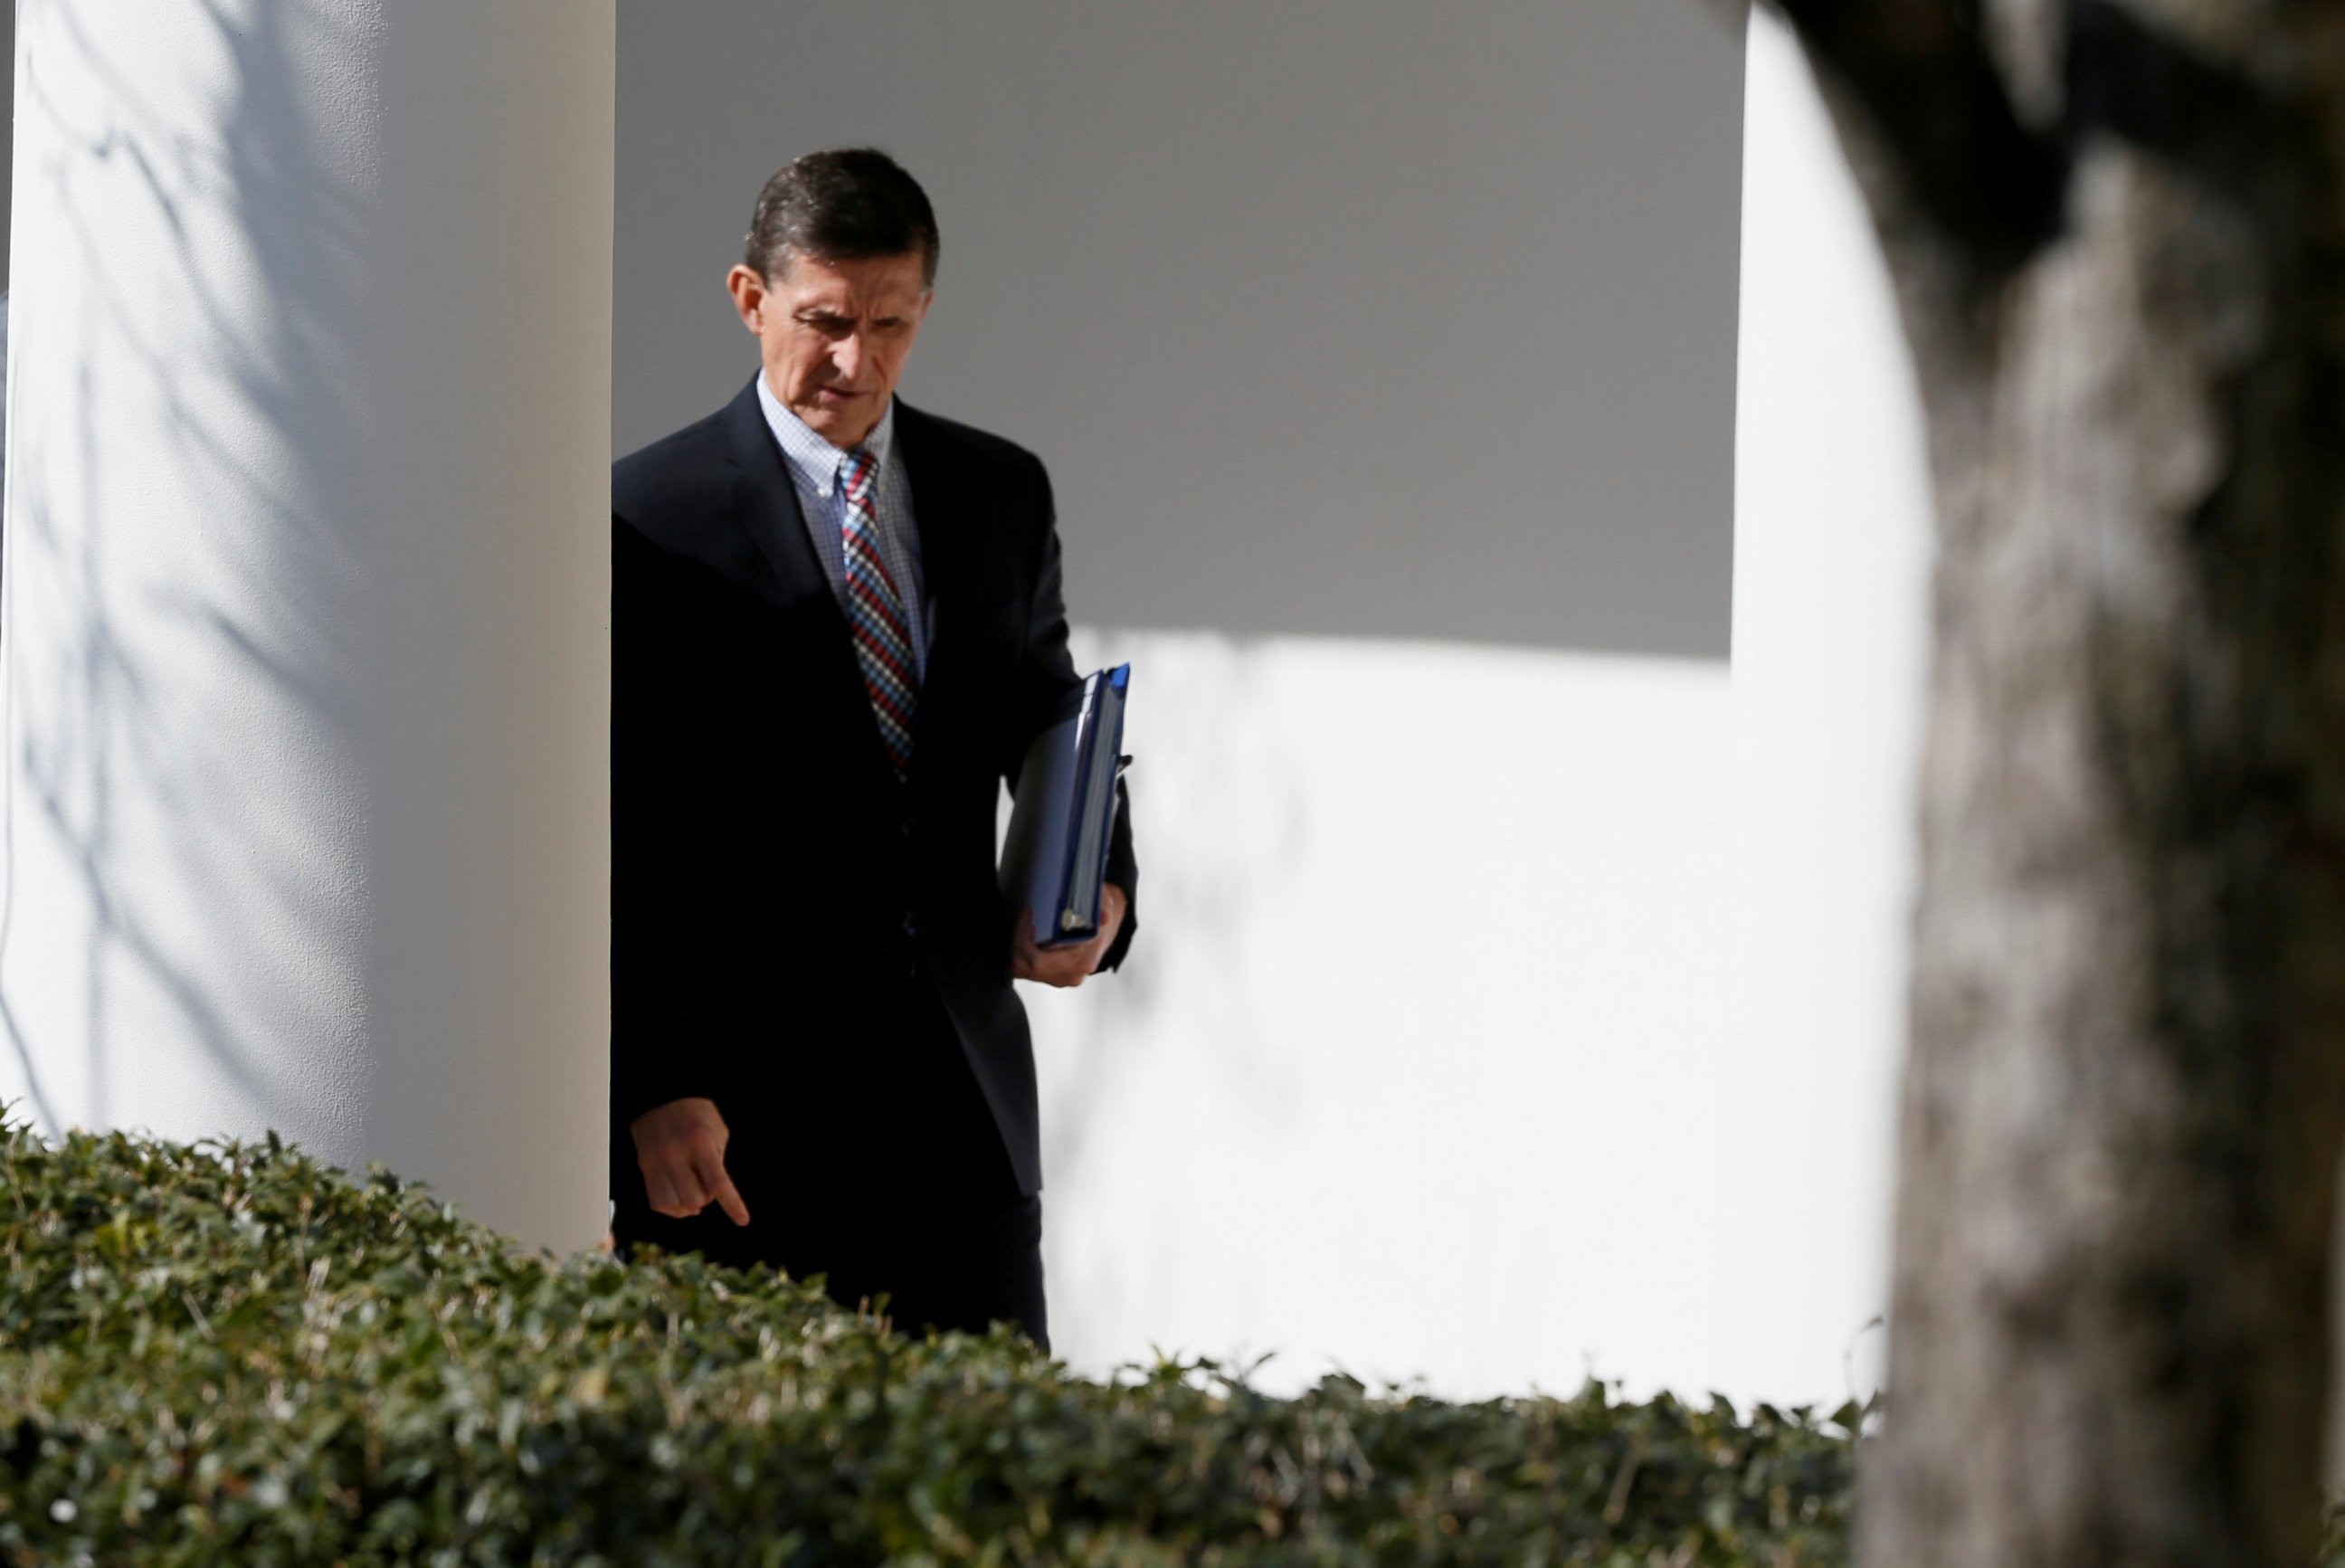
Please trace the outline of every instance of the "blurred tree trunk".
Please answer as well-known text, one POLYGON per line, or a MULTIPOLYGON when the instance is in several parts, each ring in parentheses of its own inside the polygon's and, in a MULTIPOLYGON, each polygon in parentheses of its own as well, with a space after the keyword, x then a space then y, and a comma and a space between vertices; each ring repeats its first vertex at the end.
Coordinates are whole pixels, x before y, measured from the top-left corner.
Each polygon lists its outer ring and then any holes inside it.
POLYGON ((1940 528, 1912 1039, 1904 1093, 1887 1410, 1865 1479, 1860 1547, 1870 1568, 2093 1568, 2103 1564, 2303 1568, 2314 1552, 2329 1332, 2327 1272, 2345 1107, 2345 4, 2328 0, 1780 0, 1808 47, 1885 243, 1924 396, 1940 528))

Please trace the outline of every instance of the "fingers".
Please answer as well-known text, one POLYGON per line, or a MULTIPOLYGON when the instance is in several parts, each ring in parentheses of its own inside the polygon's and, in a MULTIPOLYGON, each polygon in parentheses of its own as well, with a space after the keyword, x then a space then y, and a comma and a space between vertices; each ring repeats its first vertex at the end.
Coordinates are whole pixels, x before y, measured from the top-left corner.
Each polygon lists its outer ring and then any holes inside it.
POLYGON ((1077 972, 1070 983, 1077 985, 1096 972, 1113 938, 1113 927, 1103 923, 1093 939, 1079 947, 1066 951, 1071 965, 1077 972))
POLYGON ((1095 970, 1107 947, 1105 936, 1079 947, 1043 949, 1037 946, 1021 928, 1011 964, 1013 977, 1033 981, 1060 988, 1078 988, 1095 970))
POLYGON ((727 1175, 720 1168, 716 1174, 713 1189, 715 1200, 736 1227, 746 1227, 750 1222, 750 1213, 745 1202, 727 1175))
POLYGON ((644 1174, 647 1205, 655 1213, 672 1217, 675 1198, 672 1185, 667 1183, 649 1167, 638 1161, 644 1174))
POLYGON ((648 1202, 655 1211, 672 1218, 690 1218, 715 1202, 737 1227, 750 1224, 749 1209, 724 1167, 721 1155, 705 1147, 685 1152, 680 1158, 664 1158, 644 1165, 648 1202))
POLYGON ((1042 955, 1034 939, 1031 911, 1024 911, 1014 920, 1012 931, 1012 973, 1015 978, 1038 979, 1037 971, 1042 955))
POLYGON ((632 1126, 648 1203, 655 1212, 672 1218, 689 1218, 716 1201, 737 1226, 749 1223, 748 1210, 726 1169, 724 1156, 730 1132, 712 1100, 690 1098, 664 1105, 636 1119, 632 1126))
POLYGON ((724 1163, 724 1141, 710 1140, 700 1143, 695 1149, 696 1171, 704 1191, 703 1207, 710 1201, 716 1202, 736 1227, 746 1226, 751 1218, 746 1204, 731 1179, 724 1163))
POLYGON ((1079 947, 1040 951, 1026 977, 1059 988, 1077 988, 1094 972, 1101 951, 1094 943, 1079 947))
POLYGON ((647 1201, 655 1212, 672 1218, 688 1218, 705 1207, 707 1200, 687 1166, 682 1165, 665 1155, 640 1162, 645 1175, 647 1201))
POLYGON ((1076 988, 1095 972, 1114 939, 1122 917, 1122 893, 1111 883, 1105 891, 1112 895, 1098 936, 1079 947, 1042 949, 1034 939, 1031 911, 1022 912, 1014 925, 1011 972, 1013 978, 1029 980, 1060 988, 1076 988))

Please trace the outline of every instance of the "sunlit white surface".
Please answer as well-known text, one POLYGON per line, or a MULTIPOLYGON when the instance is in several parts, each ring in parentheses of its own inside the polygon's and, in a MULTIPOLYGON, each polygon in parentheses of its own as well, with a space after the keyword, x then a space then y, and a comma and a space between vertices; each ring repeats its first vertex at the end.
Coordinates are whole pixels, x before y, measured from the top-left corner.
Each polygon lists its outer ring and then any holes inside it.
POLYGON ((1058 1349, 1090 1369, 1167 1350, 1237 1357, 1277 1351, 1263 1380, 1286 1387, 1339 1365, 1365 1378, 1415 1376, 1459 1396, 1575 1387, 1589 1369, 1644 1387, 1706 1384, 1714 1292, 1727 866, 1727 681, 1722 665, 1386 643, 1126 633, 1080 637, 1085 666, 1131 659, 1134 807, 1142 843, 1142 936, 1128 970, 1074 993, 1029 993, 1043 1074, 1051 1284, 1058 1349))
POLYGON ((1754 10, 1747 61, 1733 647, 1734 799, 1731 1015, 1721 1088, 1734 1113, 1722 1200, 1718 1378, 1724 1388, 1776 1400, 1835 1400, 1876 1387, 1883 1334, 1863 1328, 1884 1309, 1897 1069, 1902 1057, 1914 863, 1914 781, 1924 692, 1930 506, 1917 397, 1883 260, 1798 45, 1770 11, 1754 10))
POLYGON ((1129 971, 1073 994, 1031 998, 1044 1074, 1051 1283, 1060 1348, 1090 1369, 1166 1351, 1276 1355, 1264 1379, 1288 1386, 1336 1366, 1465 1395, 1574 1385, 1587 1370, 1647 1388, 1828 1405, 1878 1386, 1897 1066, 1903 1044, 1914 759, 1922 696, 1928 510, 1915 398, 1880 257, 1802 60, 1764 15, 1752 31, 1747 109, 1733 676, 1714 665, 1391 643, 1126 633, 1083 637, 1088 663, 1131 657, 1144 937, 1129 971))
POLYGON ((26 0, 17 10, 15 163, 0 741, 0 1096, 39 1128, 142 1128, 175 1139, 277 1132, 336 1166, 384 1162, 533 1244, 588 1245, 604 1228, 607 943, 609 265, 614 27, 612 1, 147 0, 134 8, 26 0))

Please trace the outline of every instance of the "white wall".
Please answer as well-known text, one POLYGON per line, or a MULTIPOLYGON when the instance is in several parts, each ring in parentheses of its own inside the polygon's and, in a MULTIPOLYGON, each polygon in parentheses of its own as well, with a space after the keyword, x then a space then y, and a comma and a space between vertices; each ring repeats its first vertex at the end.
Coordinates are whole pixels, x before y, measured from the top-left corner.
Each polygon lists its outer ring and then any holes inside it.
POLYGON ((1583 1364, 1631 1383, 1826 1405, 1878 1386, 1896 1071, 1903 1041, 1914 781, 1923 687, 1929 517, 1917 404, 1880 255, 1797 46, 1764 14, 1752 26, 1745 114, 1732 674, 1580 657, 1276 641, 1229 650, 1160 636, 1105 636, 1092 648, 1174 672, 1180 706, 1141 686, 1133 728, 1174 764, 1134 780, 1180 904, 1135 963, 1138 992, 1038 1000, 1054 1142, 1053 1275, 1076 1357, 1106 1361, 1143 1343, 1288 1349, 1294 1379, 1331 1359, 1471 1395, 1570 1380, 1583 1364), (1542 716, 1523 728, 1530 785, 1482 784, 1445 814, 1457 759, 1518 709, 1542 716), (1325 692, 1309 747, 1282 748, 1248 698, 1325 692), (1447 857, 1528 869, 1538 891, 1521 899, 1502 876, 1447 887, 1447 857), (1452 923, 1459 905, 1489 908, 1497 932, 1485 944, 1452 923), (1508 855, 1487 850, 1528 816, 1545 823, 1508 855))
POLYGON ((1574 1387, 1590 1368, 1646 1388, 1711 1381, 1729 874, 1728 642, 1741 37, 1692 0, 1496 0, 1467 9, 1376 4, 888 0, 777 25, 751 0, 622 0, 616 429, 623 448, 714 407, 754 366, 717 286, 766 174, 798 150, 862 139, 894 148, 931 189, 945 232, 939 300, 906 381, 908 397, 1027 442, 1053 468, 1085 660, 1132 657, 1143 935, 1128 971, 1071 994, 1032 994, 1043 1080, 1053 1338, 1090 1369, 1165 1350, 1279 1355, 1264 1376, 1286 1385, 1336 1364, 1464 1392, 1574 1387))
POLYGON ((1542 0, 1431 10, 1417 5, 887 3, 757 28, 747 0, 622 0, 616 433, 624 448, 714 406, 752 367, 716 287, 764 174, 805 148, 862 139, 890 147, 930 186, 946 231, 939 296, 907 394, 1034 445, 1058 475, 1082 657, 1132 659, 1144 936, 1126 973, 1032 1003, 1044 1080, 1052 1322, 1061 1349, 1088 1368, 1165 1350, 1259 1355, 1277 1385, 1338 1365, 1463 1394, 1573 1386, 1589 1369, 1635 1386, 1835 1402, 1868 1376, 1847 1353, 1879 1305, 1890 1083, 1897 1044, 1924 533, 1908 393, 1871 242, 1793 51, 1762 21, 1743 103, 1741 41, 1694 0, 1542 0))
POLYGON ((25 0, 19 9, 5 550, 0 611, 0 1093, 42 1126, 140 1127, 179 1139, 279 1131, 335 1165, 384 1161, 532 1241, 583 1245, 603 1230, 607 1013, 608 323, 614 19, 606 0, 144 0, 135 8, 25 0))
POLYGON ((1087 663, 1132 660, 1135 810, 1143 832, 1142 934, 1126 972, 1069 993, 1028 989, 1044 1087, 1047 1251, 1057 1347, 1079 1365, 1100 1369, 1162 1349, 1219 1355, 1280 1353, 1264 1379, 1286 1387, 1339 1365, 1363 1377, 1419 1378, 1455 1394, 1574 1389, 1589 1369, 1642 1387, 1707 1387, 1714 1295, 1728 846, 1727 677, 1717 664, 1432 645, 1112 632, 1079 639, 1087 663))
POLYGON ((1098 625, 1448 641, 1724 658, 1728 636, 1740 36, 1700 0, 858 0, 852 6, 776 8, 768 0, 622 0, 614 439, 624 452, 701 415, 746 381, 752 364, 722 287, 763 180, 798 152, 865 140, 893 149, 930 191, 944 234, 938 300, 903 386, 909 400, 1025 442, 1050 461, 1068 532, 1071 603, 1098 625))

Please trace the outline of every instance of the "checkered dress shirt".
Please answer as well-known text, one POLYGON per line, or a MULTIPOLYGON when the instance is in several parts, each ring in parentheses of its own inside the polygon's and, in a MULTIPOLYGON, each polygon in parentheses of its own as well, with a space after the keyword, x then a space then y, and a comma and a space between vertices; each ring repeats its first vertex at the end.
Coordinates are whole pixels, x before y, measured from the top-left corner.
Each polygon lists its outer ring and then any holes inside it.
MULTIPOLYGON (((847 453, 812 431, 775 396, 762 372, 756 381, 760 403, 789 471, 811 540, 843 611, 847 599, 844 530, 846 519, 845 471, 847 453)), ((862 444, 878 463, 873 503, 881 555, 904 599, 916 672, 925 677, 930 606, 924 590, 910 487, 893 442, 894 403, 892 399, 879 423, 862 444)))

